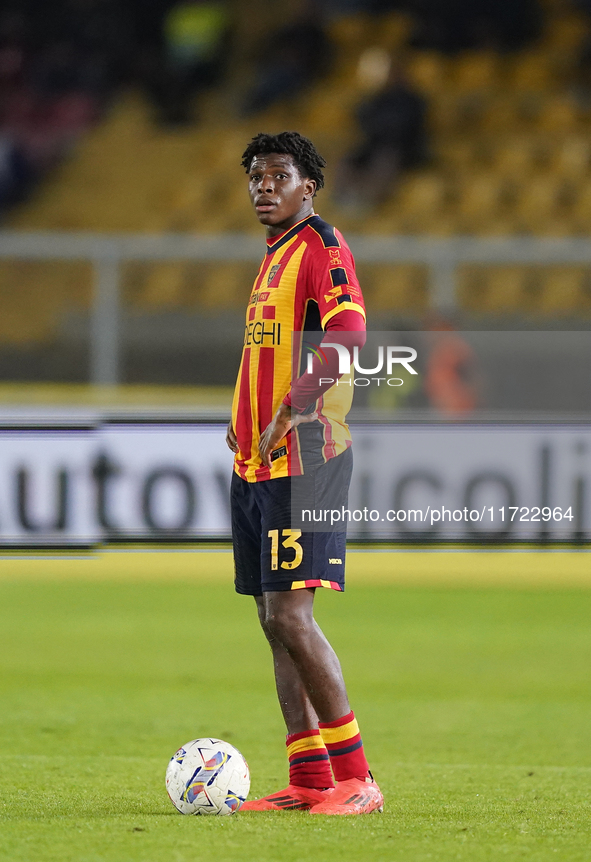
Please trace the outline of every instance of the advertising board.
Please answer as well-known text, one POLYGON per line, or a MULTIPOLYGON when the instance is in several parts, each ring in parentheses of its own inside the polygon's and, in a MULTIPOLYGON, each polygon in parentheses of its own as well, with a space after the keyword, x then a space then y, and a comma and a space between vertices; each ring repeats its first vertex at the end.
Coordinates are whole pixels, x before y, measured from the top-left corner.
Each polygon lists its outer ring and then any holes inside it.
MULTIPOLYGON (((347 512, 313 511, 305 515, 314 530, 346 524, 350 539, 408 542, 440 540, 461 541, 579 541, 591 538, 591 426, 587 424, 446 424, 352 425, 354 468, 347 512)), ((99 422, 93 427, 14 427, 0 429, 0 545, 6 547, 83 546, 106 542, 142 541, 151 542, 226 540, 230 535, 229 488, 233 458, 225 443, 225 424, 214 422, 154 420, 138 422, 99 422)))

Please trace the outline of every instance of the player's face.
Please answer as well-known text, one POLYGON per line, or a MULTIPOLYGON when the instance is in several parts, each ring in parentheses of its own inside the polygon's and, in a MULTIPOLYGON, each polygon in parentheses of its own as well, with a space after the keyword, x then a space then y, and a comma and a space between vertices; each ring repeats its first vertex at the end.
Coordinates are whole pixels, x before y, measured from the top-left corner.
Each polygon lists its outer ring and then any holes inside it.
POLYGON ((312 201, 316 185, 315 181, 302 177, 291 155, 277 154, 266 154, 255 157, 252 162, 249 174, 249 195, 259 221, 266 226, 268 235, 277 234, 290 227, 312 212, 312 201))

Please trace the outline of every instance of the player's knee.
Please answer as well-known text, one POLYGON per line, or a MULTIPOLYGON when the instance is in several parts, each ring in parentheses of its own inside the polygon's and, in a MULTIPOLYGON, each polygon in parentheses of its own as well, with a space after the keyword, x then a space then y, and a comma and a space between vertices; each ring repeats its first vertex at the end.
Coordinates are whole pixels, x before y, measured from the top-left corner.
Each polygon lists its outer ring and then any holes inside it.
POLYGON ((256 597, 255 600, 256 601, 257 613, 261 626, 264 626, 264 623, 266 614, 266 610, 264 602, 262 597, 256 597))
POLYGON ((268 641, 272 644, 274 637, 268 626, 266 621, 267 617, 267 610, 265 606, 264 601, 257 598, 257 611, 259 622, 264 633, 268 641))
POLYGON ((281 609, 268 609, 264 619, 263 627, 268 636, 280 642, 284 647, 288 649, 302 638, 305 638, 310 630, 310 626, 312 622, 308 614, 298 612, 294 613, 293 610, 281 609))

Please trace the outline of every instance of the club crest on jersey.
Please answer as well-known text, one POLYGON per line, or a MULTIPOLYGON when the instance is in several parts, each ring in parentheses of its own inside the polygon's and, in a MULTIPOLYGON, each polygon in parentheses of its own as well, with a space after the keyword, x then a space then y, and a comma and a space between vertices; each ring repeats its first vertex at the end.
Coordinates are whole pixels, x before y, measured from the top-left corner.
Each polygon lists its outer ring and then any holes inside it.
POLYGON ((281 264, 275 264, 270 268, 267 279, 267 288, 271 284, 281 267, 281 264))

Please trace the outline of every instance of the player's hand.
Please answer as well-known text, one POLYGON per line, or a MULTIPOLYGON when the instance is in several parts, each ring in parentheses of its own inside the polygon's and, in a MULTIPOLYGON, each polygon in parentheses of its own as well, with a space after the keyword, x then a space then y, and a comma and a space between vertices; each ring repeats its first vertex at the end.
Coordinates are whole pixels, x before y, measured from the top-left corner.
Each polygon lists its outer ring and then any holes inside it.
POLYGON ((227 427, 226 442, 231 451, 237 454, 239 450, 237 442, 231 419, 227 427))
POLYGON ((271 469, 272 463, 271 456, 273 451, 290 430, 300 424, 315 421, 318 417, 317 412, 309 414, 304 414, 292 413, 291 408, 284 404, 281 404, 276 413, 273 419, 269 424, 259 439, 259 454, 263 463, 271 469))

